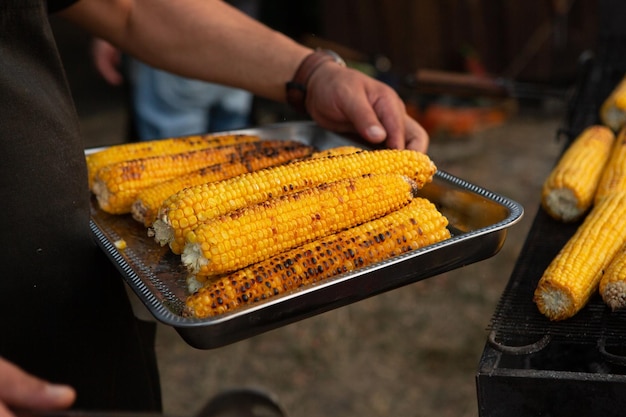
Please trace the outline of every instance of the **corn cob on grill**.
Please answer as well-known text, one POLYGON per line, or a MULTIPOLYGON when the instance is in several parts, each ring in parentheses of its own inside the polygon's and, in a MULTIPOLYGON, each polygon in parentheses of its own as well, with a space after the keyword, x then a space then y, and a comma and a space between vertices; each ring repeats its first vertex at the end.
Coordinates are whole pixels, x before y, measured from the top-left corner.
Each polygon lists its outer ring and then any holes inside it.
POLYGON ((152 185, 189 173, 206 166, 234 160, 241 157, 242 153, 250 151, 259 151, 264 148, 279 146, 284 141, 260 141, 222 146, 168 155, 161 155, 121 162, 105 166, 97 172, 93 185, 93 191, 102 210, 112 214, 121 214, 130 212, 132 204, 141 190, 152 185))
POLYGON ((406 206, 383 217, 340 232, 293 249, 225 276, 206 282, 205 286, 187 298, 185 314, 199 318, 218 315, 248 304, 267 299, 288 291, 375 263, 394 256, 435 243, 450 237, 447 227, 447 220, 427 199, 415 198, 406 206))
POLYGON ((604 169, 596 191, 595 198, 596 203, 607 195, 616 192, 626 191, 626 126, 618 134, 609 159, 604 169))
POLYGON ((605 100, 600 108, 600 117, 603 123, 604 124, 617 132, 625 125, 626 121, 626 76, 624 76, 620 83, 616 86, 609 96, 605 100))
POLYGON ((199 224, 219 215, 290 192, 332 181, 374 173, 397 173, 409 177, 420 187, 431 181, 436 169, 434 164, 426 154, 408 150, 378 150, 360 152, 344 155, 303 160, 242 175, 222 181, 188 188, 177 193, 166 200, 159 211, 159 215, 152 227, 156 241, 162 245, 168 244, 174 253, 180 254, 183 248, 185 234, 199 224))
POLYGON ((399 174, 380 174, 344 179, 291 193, 231 212, 200 225, 186 234, 186 243, 181 258, 183 263, 191 272, 212 275, 227 273, 268 258, 288 249, 384 215, 409 203, 417 190, 413 181, 399 174))
POLYGON ((626 193, 615 193, 606 197, 594 206, 576 232, 565 245, 549 265, 540 280, 534 294, 534 300, 538 307, 539 311, 551 320, 563 320, 571 317, 584 307, 592 295, 598 290, 598 286, 603 273, 609 263, 626 241, 626 222, 622 221, 626 215, 626 193))
POLYGON ((603 126, 591 126, 583 131, 575 140, 562 156, 545 181, 542 190, 542 207, 555 219, 566 222, 571 222, 580 219, 589 209, 593 203, 595 194, 600 177, 610 155, 615 136, 611 130, 603 126))
POLYGON ((218 181, 236 176, 245 173, 280 164, 310 155, 313 151, 312 147, 304 145, 298 142, 285 141, 273 147, 266 147, 245 152, 238 157, 230 161, 208 166, 192 173, 163 182, 158 183, 139 192, 131 208, 133 218, 148 227, 156 220, 159 208, 168 197, 185 188, 206 183, 218 181))
MULTIPOLYGON (((613 149, 611 157, 605 169, 596 193, 596 204, 608 196, 618 193, 626 193, 626 127, 623 127, 620 131, 613 149)), ((626 305, 626 246, 624 246, 612 260, 604 273, 600 282, 599 289, 600 294, 605 303, 613 310, 623 309, 626 305)), ((616 221, 622 221, 622 219, 616 219, 616 221)))
POLYGON ((172 154, 220 146, 259 141, 259 137, 255 135, 197 135, 184 137, 132 143, 111 146, 101 151, 86 156, 86 160, 88 171, 90 190, 92 186, 94 178, 99 169, 111 164, 129 160, 143 158, 160 155, 172 154))
POLYGON ((602 298, 607 305, 614 311, 626 307, 626 246, 623 246, 617 254, 612 259, 602 277, 599 286, 599 291, 602 298))

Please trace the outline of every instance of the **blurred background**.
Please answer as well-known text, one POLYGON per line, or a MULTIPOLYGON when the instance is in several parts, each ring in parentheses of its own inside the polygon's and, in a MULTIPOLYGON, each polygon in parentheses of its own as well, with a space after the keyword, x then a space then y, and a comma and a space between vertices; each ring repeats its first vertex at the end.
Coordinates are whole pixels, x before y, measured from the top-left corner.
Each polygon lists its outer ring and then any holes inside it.
MULTIPOLYGON (((392 85, 401 94, 414 117, 421 121, 431 134, 430 154, 440 169, 521 203, 527 212, 522 221, 511 228, 502 251, 492 258, 219 349, 203 351, 187 346, 172 328, 159 326, 157 349, 167 415, 193 415, 214 394, 236 387, 256 387, 275 394, 290 416, 478 416, 475 378, 491 315, 507 282, 539 204, 541 185, 564 145, 558 132, 565 126, 568 107, 586 54, 597 48, 599 25, 598 0, 532 0, 521 2, 493 0, 398 0, 393 2, 344 0, 313 0, 302 2, 262 0, 258 19, 306 44, 333 48, 347 59, 349 64, 392 85)), ((126 142, 134 139, 127 86, 109 86, 93 67, 90 49, 91 40, 77 29, 53 18, 53 26, 82 123, 86 148, 126 142)), ((255 126, 302 118, 285 106, 255 98, 249 124, 255 126)))

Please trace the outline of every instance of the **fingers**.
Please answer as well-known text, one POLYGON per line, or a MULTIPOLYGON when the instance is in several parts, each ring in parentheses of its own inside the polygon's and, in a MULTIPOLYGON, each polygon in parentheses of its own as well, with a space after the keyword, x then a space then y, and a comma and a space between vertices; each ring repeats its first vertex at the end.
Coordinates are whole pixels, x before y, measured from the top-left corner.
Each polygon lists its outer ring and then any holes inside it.
POLYGON ((356 94, 351 96, 352 101, 346 104, 344 113, 346 117, 352 124, 353 130, 369 142, 375 144, 381 143, 388 139, 390 130, 393 132, 399 129, 397 122, 391 118, 386 120, 377 113, 375 104, 374 107, 364 93, 361 100, 356 94))
POLYGON ((429 140, 429 136, 425 129, 420 124, 407 114, 405 114, 404 143, 406 149, 418 151, 424 153, 428 152, 429 140))
POLYGON ((374 100, 367 100, 359 101, 346 112, 346 116, 354 121, 354 128, 362 137, 372 143, 378 144, 384 141, 387 147, 397 149, 409 149, 426 153, 429 145, 429 136, 423 127, 406 113, 404 103, 392 92, 387 91, 383 93, 374 100))
POLYGON ((116 48, 107 42, 100 39, 94 39, 92 46, 92 50, 95 67, 103 78, 111 85, 121 85, 123 81, 123 77, 119 69, 121 61, 121 54, 116 48))
POLYGON ((53 384, 31 375, 25 372, 13 364, 1 358, 0 359, 0 417, 6 417, 13 416, 8 407, 14 408, 48 410, 66 408, 70 406, 74 402, 76 394, 72 388, 64 385, 53 384))
POLYGON ((15 417, 13 413, 11 413, 9 409, 0 401, 0 417, 15 417))
POLYGON ((323 127, 333 130, 354 131, 371 143, 376 144, 384 143, 389 148, 416 150, 422 152, 427 152, 429 141, 428 134, 417 122, 408 115, 403 101, 392 88, 357 71, 328 64, 321 66, 311 78, 308 85, 307 108, 315 121, 323 127))

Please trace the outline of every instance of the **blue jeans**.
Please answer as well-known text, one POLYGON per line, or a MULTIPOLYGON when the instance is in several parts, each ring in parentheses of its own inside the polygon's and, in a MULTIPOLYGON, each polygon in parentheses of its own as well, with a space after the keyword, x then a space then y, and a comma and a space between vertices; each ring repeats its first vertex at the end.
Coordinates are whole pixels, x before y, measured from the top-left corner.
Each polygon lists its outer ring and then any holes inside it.
POLYGON ((154 68, 132 59, 129 64, 129 72, 132 88, 132 96, 136 129, 140 140, 148 140, 230 130, 246 127, 248 125, 253 95, 246 91, 224 86, 181 77, 154 68))

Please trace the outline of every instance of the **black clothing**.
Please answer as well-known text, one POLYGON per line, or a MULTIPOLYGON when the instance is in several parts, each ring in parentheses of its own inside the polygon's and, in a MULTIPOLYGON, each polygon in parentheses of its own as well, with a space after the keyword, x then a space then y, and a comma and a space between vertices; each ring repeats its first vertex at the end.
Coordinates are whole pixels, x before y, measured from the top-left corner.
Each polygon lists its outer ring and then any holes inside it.
POLYGON ((54 13, 67 7, 74 3, 75 3, 79 0, 47 0, 47 4, 48 12, 50 13, 54 13))
POLYGON ((0 218, 0 237, 3 243, 0 252, 0 355, 37 376, 74 386, 77 390, 76 408, 142 410, 160 410, 160 398, 154 350, 154 327, 148 329, 148 341, 141 334, 146 328, 134 318, 120 277, 93 241, 89 228, 89 194, 83 149, 78 120, 49 24, 45 0, 1 0, 0 5, 0 171, 0 200, 3 206, 0 218))

